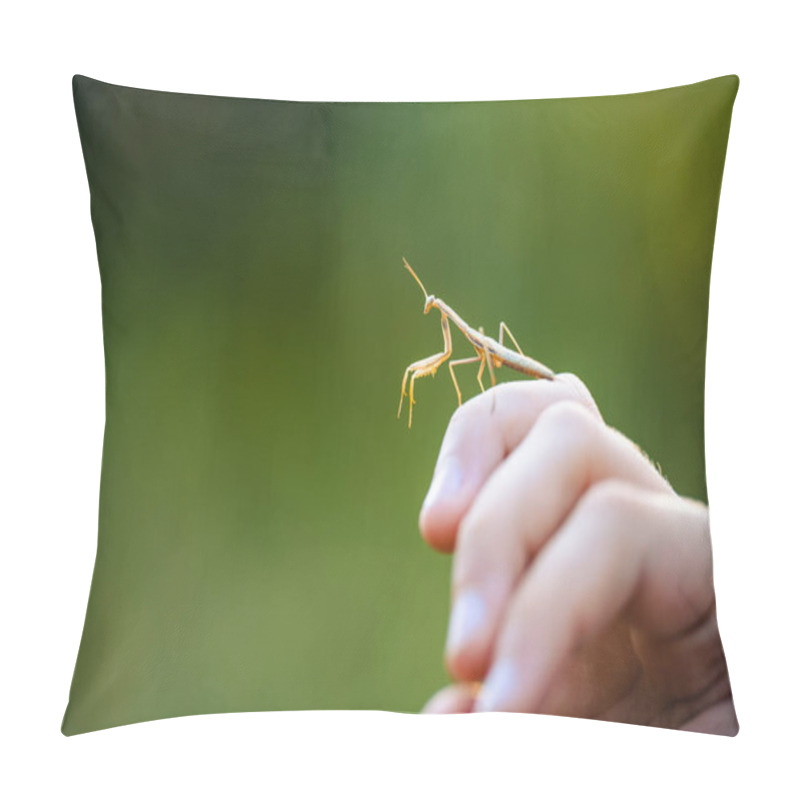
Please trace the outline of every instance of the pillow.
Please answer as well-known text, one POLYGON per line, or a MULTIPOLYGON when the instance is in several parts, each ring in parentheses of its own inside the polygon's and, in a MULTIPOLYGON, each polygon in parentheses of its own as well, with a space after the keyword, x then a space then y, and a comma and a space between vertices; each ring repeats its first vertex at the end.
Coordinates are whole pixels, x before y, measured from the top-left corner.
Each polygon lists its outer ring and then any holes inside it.
MULTIPOLYGON (((504 319, 525 351, 555 370, 575 372, 589 385, 607 421, 645 449, 680 493, 706 501, 703 413, 709 275, 724 160, 738 77, 729 76, 664 90, 617 96, 492 102, 294 102, 200 96, 126 88, 76 75, 73 86, 100 268, 106 375, 106 404, 97 555, 85 623, 62 731, 68 735, 159 718, 220 712, 325 708, 416 711, 446 679, 441 656, 448 615, 449 561, 425 548, 416 531, 419 507, 456 397, 449 379, 417 382, 413 427, 396 417, 403 371, 411 361, 442 349, 438 315, 423 317, 420 291, 402 265, 405 257, 429 289, 490 335, 504 319)), ((466 376, 460 383, 465 399, 480 388, 466 376)), ((456 333, 455 357, 472 353, 456 333)))

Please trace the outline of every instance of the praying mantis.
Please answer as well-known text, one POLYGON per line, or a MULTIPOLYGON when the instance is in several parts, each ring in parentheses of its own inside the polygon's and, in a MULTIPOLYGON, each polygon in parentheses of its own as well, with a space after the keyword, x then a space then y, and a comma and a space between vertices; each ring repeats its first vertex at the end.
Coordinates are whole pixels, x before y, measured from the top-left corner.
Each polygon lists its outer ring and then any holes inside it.
POLYGON ((556 375, 548 367, 525 355, 505 322, 500 323, 499 342, 485 335, 482 328, 476 330, 470 326, 451 308, 441 299, 427 293, 426 288, 404 257, 402 262, 421 288, 425 296, 424 315, 434 308, 440 311, 445 348, 442 352, 414 362, 407 367, 403 378, 398 420, 402 412, 403 401, 406 396, 406 385, 410 376, 409 393, 409 428, 411 427, 414 401, 414 383, 417 378, 435 375, 438 369, 452 357, 452 339, 449 321, 456 326, 476 351, 476 356, 449 361, 448 366, 457 394, 459 407, 462 403, 462 396, 453 367, 464 364, 480 362, 477 378, 482 392, 485 391, 482 379, 484 368, 488 366, 493 386, 497 385, 494 370, 505 365, 521 373, 541 379, 554 380, 556 375), (515 347, 516 352, 503 344, 504 332, 508 335, 515 347))

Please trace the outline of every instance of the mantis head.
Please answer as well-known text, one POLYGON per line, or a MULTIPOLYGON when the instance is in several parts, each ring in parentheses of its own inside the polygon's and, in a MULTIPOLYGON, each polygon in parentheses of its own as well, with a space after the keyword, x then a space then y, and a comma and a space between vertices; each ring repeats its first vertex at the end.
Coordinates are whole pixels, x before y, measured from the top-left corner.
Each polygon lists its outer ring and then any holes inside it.
POLYGON ((403 258, 404 265, 414 278, 422 290, 425 296, 424 314, 427 314, 435 304, 435 297, 427 293, 424 286, 421 281, 405 259, 403 258))

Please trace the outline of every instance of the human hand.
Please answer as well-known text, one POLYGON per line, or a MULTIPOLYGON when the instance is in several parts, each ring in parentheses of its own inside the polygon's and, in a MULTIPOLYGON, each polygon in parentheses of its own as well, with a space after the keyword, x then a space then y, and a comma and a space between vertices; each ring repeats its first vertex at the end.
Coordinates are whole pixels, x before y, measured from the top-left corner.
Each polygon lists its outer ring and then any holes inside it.
POLYGON ((513 382, 477 396, 456 411, 444 437, 432 483, 420 515, 420 529, 426 542, 439 551, 453 552, 452 605, 445 660, 456 683, 433 696, 424 709, 428 714, 499 710, 575 716, 732 735, 738 731, 725 658, 716 621, 708 511, 704 504, 678 496, 637 446, 605 424, 586 387, 574 376, 563 374, 554 381, 513 382))

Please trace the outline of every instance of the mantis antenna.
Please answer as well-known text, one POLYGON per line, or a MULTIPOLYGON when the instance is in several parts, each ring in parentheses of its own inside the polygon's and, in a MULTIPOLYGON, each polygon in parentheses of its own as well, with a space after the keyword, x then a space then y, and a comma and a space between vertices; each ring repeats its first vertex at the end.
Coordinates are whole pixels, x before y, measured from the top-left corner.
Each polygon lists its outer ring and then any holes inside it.
POLYGON ((418 284, 422 290, 426 298, 429 296, 424 286, 421 281, 416 274, 407 261, 404 256, 403 261, 405 266, 411 274, 418 284))

